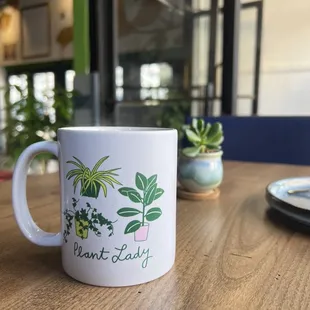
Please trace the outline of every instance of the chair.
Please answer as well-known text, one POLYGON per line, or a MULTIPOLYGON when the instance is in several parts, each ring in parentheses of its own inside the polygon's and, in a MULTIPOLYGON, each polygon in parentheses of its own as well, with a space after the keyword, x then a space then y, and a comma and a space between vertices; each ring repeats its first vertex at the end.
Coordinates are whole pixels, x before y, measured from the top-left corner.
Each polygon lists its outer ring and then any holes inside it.
POLYGON ((14 172, 6 171, 0 171, 0 182, 12 179, 13 173, 14 172))
MULTIPOLYGON (((256 162, 279 163, 302 165, 310 165, 310 117, 245 117, 223 116, 221 117, 205 117, 205 121, 212 123, 218 121, 223 124, 224 136, 225 139, 222 146, 224 152, 223 159, 256 162)), ((191 121, 191 119, 189 116, 186 121, 188 125, 191 121)), ((188 145, 188 142, 184 141, 184 145, 188 145)))

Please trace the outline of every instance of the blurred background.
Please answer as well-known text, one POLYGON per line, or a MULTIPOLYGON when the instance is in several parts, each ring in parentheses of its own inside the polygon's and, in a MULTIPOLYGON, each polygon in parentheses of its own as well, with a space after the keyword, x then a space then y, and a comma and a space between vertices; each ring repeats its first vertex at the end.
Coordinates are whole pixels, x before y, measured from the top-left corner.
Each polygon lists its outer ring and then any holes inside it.
MULTIPOLYGON (((310 43, 307 39, 310 35, 310 20, 308 16, 310 5, 308 0, 287 1, 275 0, 256 1, 236 0, 29 0, 2 0, 0 4, 0 128, 0 166, 3 171, 10 171, 21 151, 31 143, 44 140, 55 140, 57 128, 70 125, 105 125, 181 127, 188 116, 293 116, 310 115, 310 61, 310 43)), ((33 173, 54 169, 52 158, 42 156, 32 168, 33 173)))

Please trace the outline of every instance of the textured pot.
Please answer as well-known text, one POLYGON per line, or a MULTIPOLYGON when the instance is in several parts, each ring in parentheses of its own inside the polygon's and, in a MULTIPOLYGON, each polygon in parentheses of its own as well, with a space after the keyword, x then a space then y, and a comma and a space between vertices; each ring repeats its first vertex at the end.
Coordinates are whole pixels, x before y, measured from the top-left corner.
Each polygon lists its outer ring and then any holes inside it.
POLYGON ((182 154, 179 159, 178 168, 178 180, 182 187, 186 190, 190 192, 202 193, 216 188, 221 184, 223 177, 222 150, 217 152, 200 154, 194 158, 186 156, 182 154))

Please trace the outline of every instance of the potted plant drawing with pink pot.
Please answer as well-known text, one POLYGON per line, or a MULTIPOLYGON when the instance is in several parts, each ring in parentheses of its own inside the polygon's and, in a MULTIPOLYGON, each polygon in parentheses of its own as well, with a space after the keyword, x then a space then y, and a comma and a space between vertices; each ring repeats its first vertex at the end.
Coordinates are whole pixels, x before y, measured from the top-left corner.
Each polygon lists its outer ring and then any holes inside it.
POLYGON ((122 208, 117 211, 117 214, 122 217, 136 217, 137 219, 130 221, 125 228, 124 234, 129 234, 134 233, 134 239, 136 242, 145 241, 147 240, 150 226, 149 222, 156 221, 162 214, 162 210, 158 207, 152 207, 152 203, 159 198, 164 194, 164 190, 158 187, 157 180, 157 175, 153 175, 148 178, 141 173, 137 172, 135 178, 135 184, 137 189, 129 187, 123 187, 119 189, 120 194, 127 197, 131 202, 135 204, 139 204, 139 208, 126 207, 122 208))

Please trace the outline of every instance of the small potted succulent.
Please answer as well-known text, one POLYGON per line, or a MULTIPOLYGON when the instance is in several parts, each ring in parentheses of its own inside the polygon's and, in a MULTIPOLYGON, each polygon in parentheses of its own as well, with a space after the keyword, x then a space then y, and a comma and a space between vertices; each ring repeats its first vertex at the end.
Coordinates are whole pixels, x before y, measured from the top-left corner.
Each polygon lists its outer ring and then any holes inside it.
POLYGON ((223 131, 221 123, 217 122, 211 125, 210 123, 205 123, 203 119, 193 119, 191 125, 185 129, 185 133, 188 140, 192 145, 192 146, 184 148, 179 159, 178 172, 178 180, 183 189, 189 192, 198 193, 202 193, 207 192, 216 188, 221 184, 223 176, 222 154, 221 145, 224 139, 223 135, 223 131))

